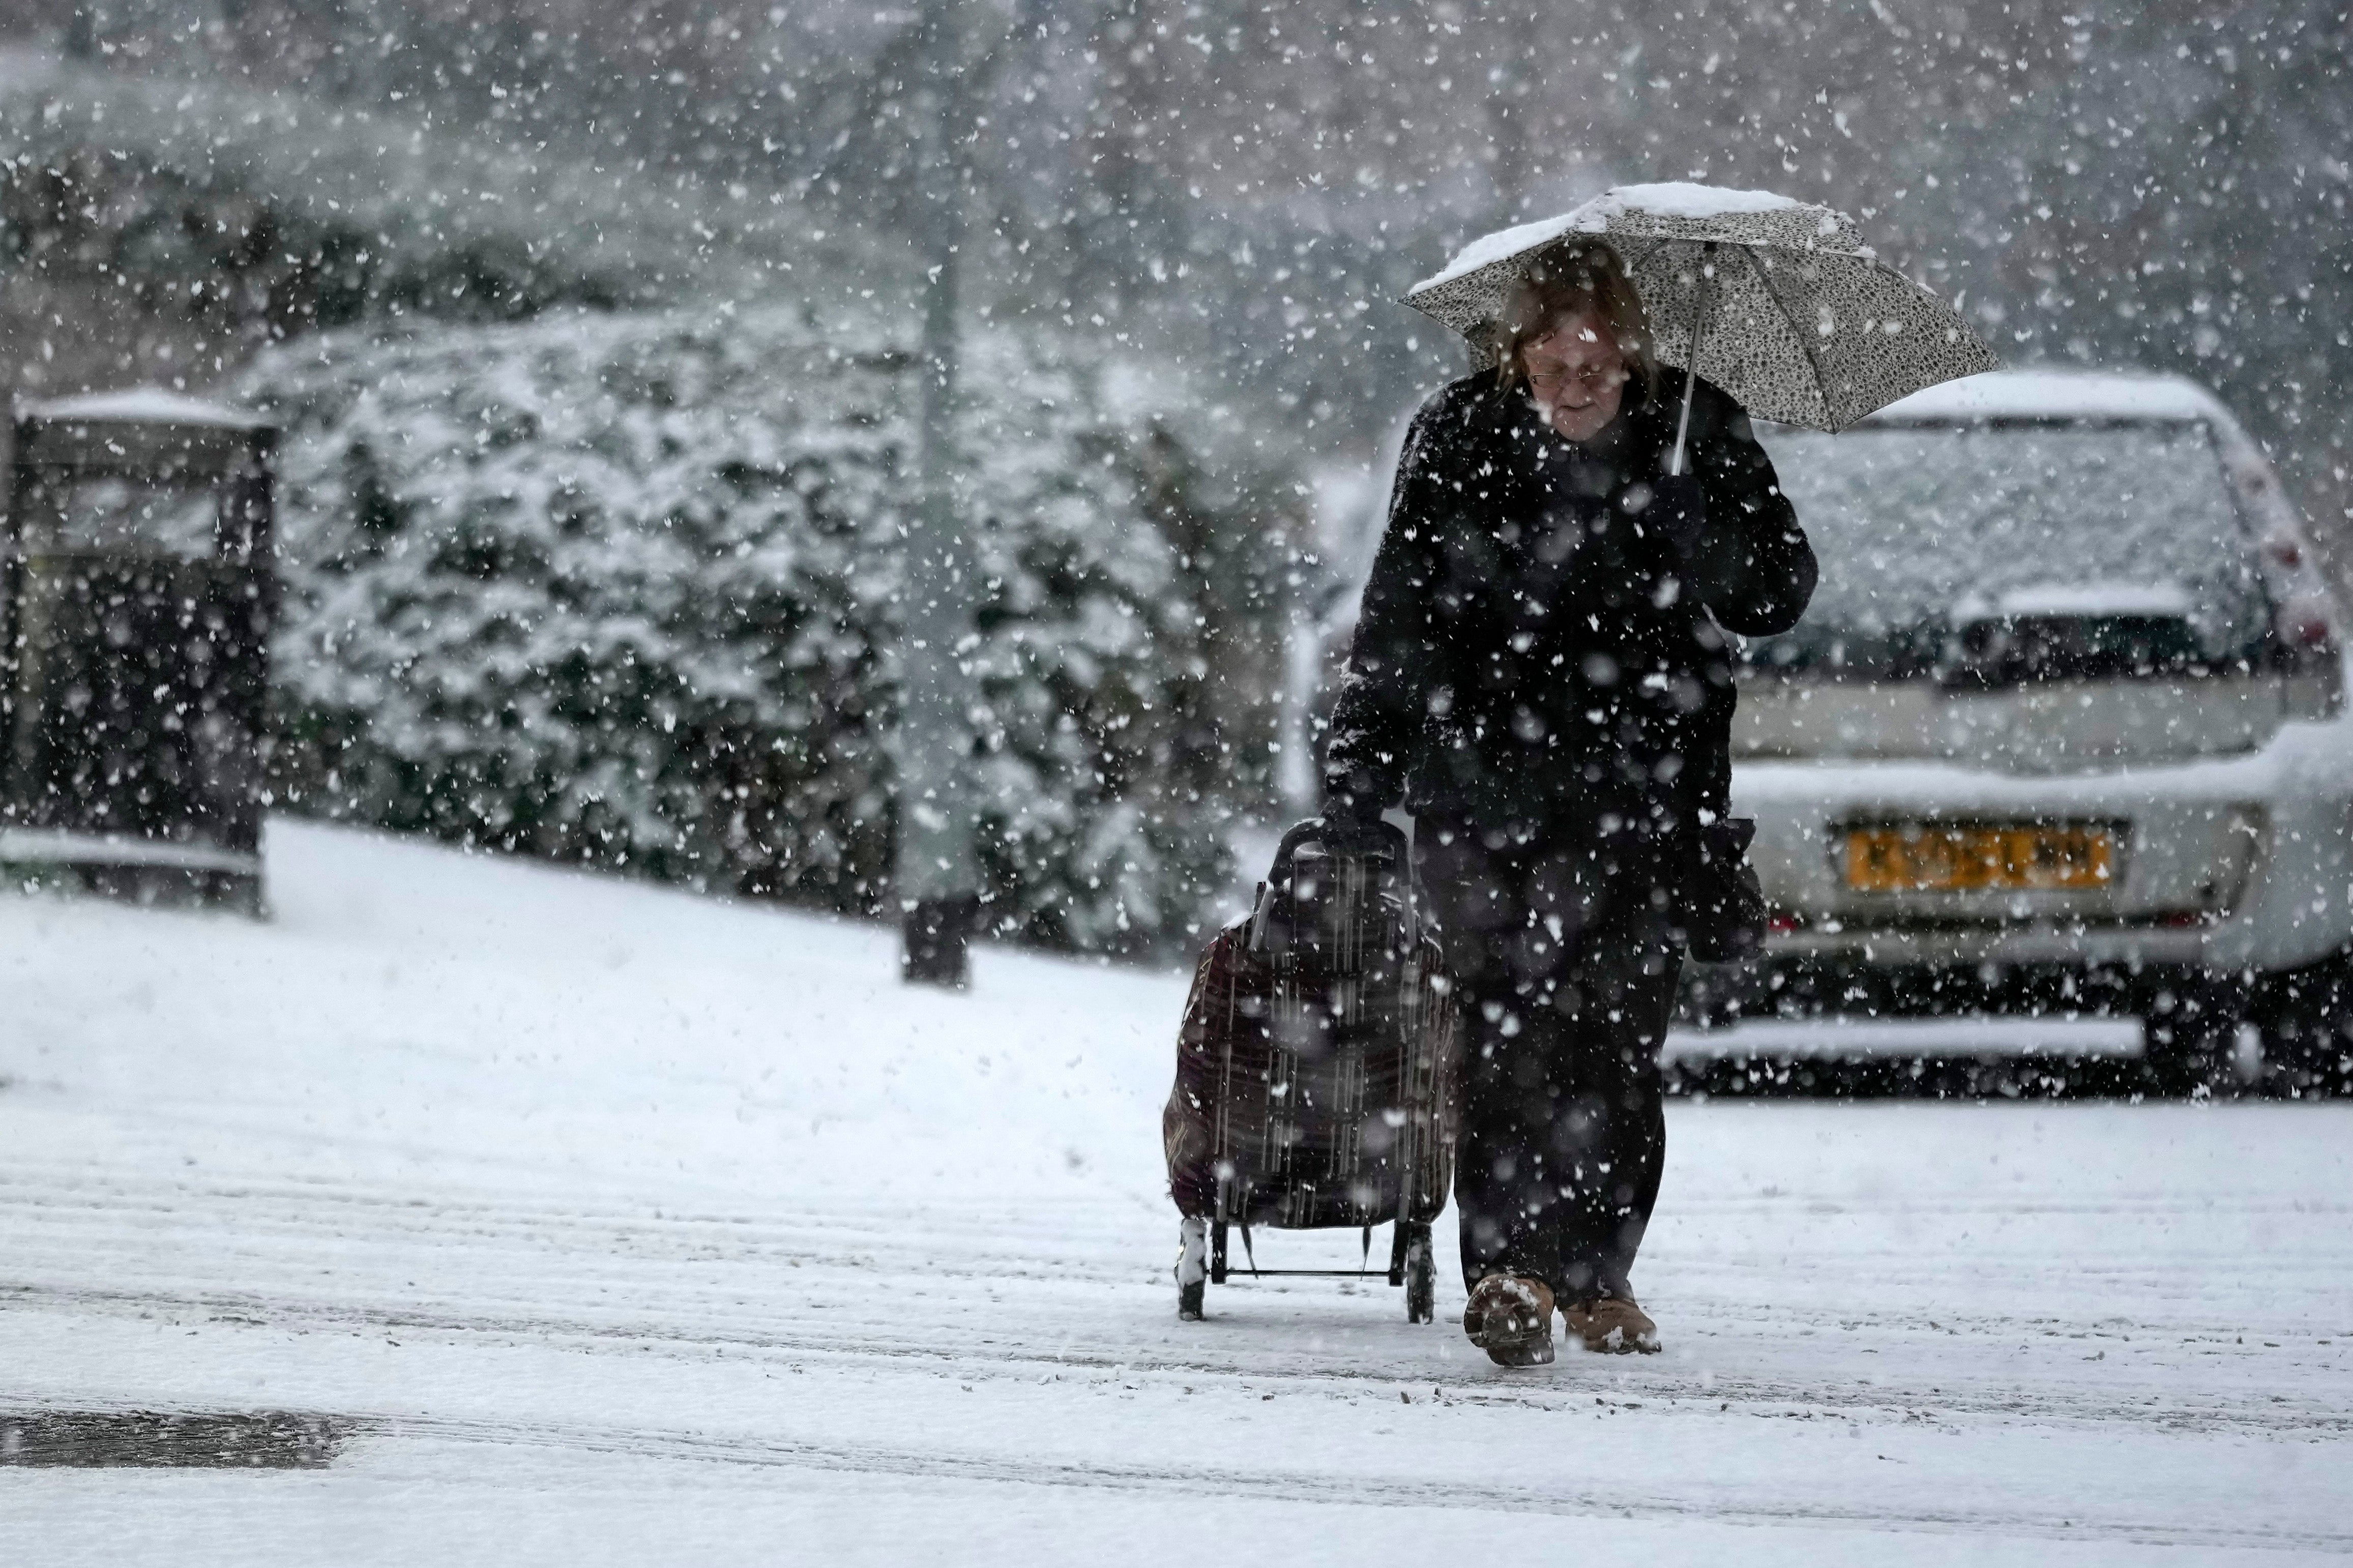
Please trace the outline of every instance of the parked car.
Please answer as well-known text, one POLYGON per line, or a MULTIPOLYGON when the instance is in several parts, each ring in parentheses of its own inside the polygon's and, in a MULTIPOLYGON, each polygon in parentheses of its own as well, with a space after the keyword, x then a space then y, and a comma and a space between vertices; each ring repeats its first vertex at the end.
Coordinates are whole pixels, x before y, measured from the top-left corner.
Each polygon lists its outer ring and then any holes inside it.
POLYGON ((1821 588, 1795 630, 1746 647, 1735 735, 1735 810, 1759 822, 1752 856, 1774 914, 1762 957, 1737 970, 1696 971, 1689 1007, 1703 1024, 1772 1019, 1784 1037, 1817 1019, 2000 1018, 2138 1024, 2145 1082, 2175 1092, 2230 1080, 2243 1023, 2257 1026, 2273 1077, 2303 1085, 2347 1075, 2353 1053, 2353 718, 2346 713, 2343 618, 2298 514, 2258 448, 2210 392, 2179 377, 2036 371, 1992 374, 1926 390, 1839 436, 1759 427, 1821 561, 1821 588))

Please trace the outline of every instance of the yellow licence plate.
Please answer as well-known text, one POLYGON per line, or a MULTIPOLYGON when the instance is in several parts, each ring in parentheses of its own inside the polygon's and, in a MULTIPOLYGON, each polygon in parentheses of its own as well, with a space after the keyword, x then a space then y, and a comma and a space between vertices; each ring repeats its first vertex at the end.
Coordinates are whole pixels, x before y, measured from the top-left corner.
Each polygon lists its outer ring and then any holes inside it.
POLYGON ((1870 892, 2095 889, 2109 887, 2117 872, 2117 835, 2105 826, 1873 826, 1849 829, 1845 846, 1845 877, 1850 889, 1870 892))

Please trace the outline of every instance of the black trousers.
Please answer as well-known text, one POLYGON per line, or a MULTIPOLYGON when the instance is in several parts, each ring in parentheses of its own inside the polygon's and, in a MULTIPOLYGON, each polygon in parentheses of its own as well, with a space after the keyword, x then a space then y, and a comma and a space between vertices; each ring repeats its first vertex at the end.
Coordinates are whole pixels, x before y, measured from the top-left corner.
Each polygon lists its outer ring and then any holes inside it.
POLYGON ((1458 986, 1465 1028, 1462 1120, 1455 1185, 1466 1287, 1497 1270, 1544 1279, 1564 1303, 1631 1295, 1628 1278, 1657 1196, 1665 1149, 1660 1055, 1683 962, 1656 842, 1630 833, 1606 836, 1597 826, 1540 821, 1483 827, 1461 818, 1424 816, 1416 822, 1415 858, 1458 986))

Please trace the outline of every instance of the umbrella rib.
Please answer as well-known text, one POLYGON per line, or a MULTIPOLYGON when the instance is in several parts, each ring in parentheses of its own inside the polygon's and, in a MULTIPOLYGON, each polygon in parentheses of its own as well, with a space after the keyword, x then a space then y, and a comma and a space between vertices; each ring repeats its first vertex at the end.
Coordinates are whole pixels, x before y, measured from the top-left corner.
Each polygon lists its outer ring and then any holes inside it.
POLYGON ((1814 383, 1826 417, 1834 421, 1837 416, 1831 407, 1822 367, 1802 328, 1771 283, 1769 272, 1756 264, 1757 247, 1743 247, 1744 253, 1747 255, 1766 297, 1772 301, 1789 327, 1813 374, 1814 383))
MULTIPOLYGON (((1610 242, 1618 247, 1629 273, 1635 271, 1652 256, 1672 245, 1683 242, 1659 237, 1634 240, 1612 238, 1610 242), (1645 247, 1638 250, 1633 247, 1639 243, 1645 247)), ((1685 366, 1689 374, 1696 374, 1696 365, 1685 366)))

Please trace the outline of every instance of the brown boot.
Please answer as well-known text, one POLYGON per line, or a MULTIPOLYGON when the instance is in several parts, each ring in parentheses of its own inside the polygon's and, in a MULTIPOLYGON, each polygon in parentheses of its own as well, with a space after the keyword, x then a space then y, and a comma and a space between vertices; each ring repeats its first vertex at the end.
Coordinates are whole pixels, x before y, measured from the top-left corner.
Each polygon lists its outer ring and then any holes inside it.
POLYGON ((1484 1276, 1472 1290, 1463 1319, 1466 1335, 1499 1365, 1520 1366, 1551 1363, 1555 1358, 1552 1328, 1555 1301, 1551 1290, 1542 1280, 1497 1273, 1484 1276))
POLYGON ((1569 1305, 1562 1310, 1570 1332, 1579 1337, 1588 1352, 1616 1353, 1634 1352, 1655 1353, 1661 1350, 1656 1325, 1631 1298, 1604 1297, 1569 1305))

